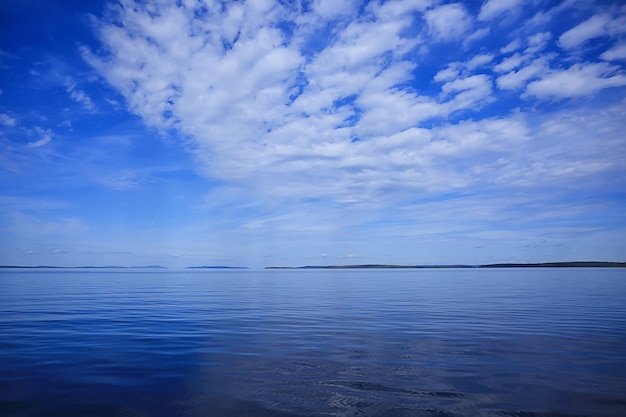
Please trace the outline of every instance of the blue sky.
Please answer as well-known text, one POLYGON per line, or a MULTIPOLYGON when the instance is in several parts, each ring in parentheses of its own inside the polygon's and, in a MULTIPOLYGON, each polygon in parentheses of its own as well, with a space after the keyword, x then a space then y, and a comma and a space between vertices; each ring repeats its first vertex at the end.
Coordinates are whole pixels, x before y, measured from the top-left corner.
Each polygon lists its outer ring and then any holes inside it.
POLYGON ((620 1, 554 0, 495 0, 454 2, 430 0, 382 1, 333 0, 224 2, 203 0, 114 1, 4 0, 0 6, 0 264, 47 265, 160 265, 175 267, 206 264, 247 266, 376 263, 415 264, 567 261, 572 260, 626 260, 626 6, 620 1))

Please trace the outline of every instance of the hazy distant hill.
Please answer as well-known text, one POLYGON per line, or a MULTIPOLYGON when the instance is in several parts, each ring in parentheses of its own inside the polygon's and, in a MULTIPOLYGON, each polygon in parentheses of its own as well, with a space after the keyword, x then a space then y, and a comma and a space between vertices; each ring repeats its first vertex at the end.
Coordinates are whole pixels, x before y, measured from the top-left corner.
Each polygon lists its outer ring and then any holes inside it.
POLYGON ((149 265, 145 266, 134 266, 128 267, 131 269, 166 269, 168 268, 163 266, 157 265, 149 265))
POLYGON ((400 265, 378 264, 364 264, 360 265, 344 265, 308 266, 291 267, 273 266, 267 267, 264 269, 410 269, 433 268, 472 268, 475 266, 467 265, 400 265))
POLYGON ((529 268, 536 267, 547 268, 553 267, 566 268, 580 268, 601 267, 622 268, 626 267, 626 262, 614 262, 579 261, 575 262, 560 262, 538 263, 507 263, 476 265, 394 265, 376 264, 354 265, 338 265, 316 266, 305 266, 295 267, 273 266, 267 267, 264 269, 416 269, 439 268, 529 268))
POLYGON ((583 267, 587 268, 592 267, 626 267, 626 262, 613 262, 577 261, 575 262, 559 262, 537 263, 511 263, 493 264, 481 265, 480 268, 517 268, 540 267, 544 268, 557 267, 583 267))
POLYGON ((130 267, 113 265, 101 266, 50 266, 48 265, 32 266, 6 265, 0 265, 0 268, 10 268, 33 269, 167 269, 167 267, 162 266, 158 265, 138 266, 132 266, 130 267))
POLYGON ((206 266, 190 266, 185 268, 188 269, 249 269, 248 267, 230 266, 219 266, 221 265, 215 266, 208 266, 204 265, 206 266))

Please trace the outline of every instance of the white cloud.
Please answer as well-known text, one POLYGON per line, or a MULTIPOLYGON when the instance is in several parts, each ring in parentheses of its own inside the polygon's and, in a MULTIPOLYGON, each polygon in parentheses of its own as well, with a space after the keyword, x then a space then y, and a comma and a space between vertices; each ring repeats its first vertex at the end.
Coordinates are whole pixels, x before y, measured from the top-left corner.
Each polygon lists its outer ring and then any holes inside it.
MULTIPOLYGON (((500 73, 507 73, 518 68, 522 67, 527 63, 535 59, 541 54, 538 53, 545 49, 552 36, 550 32, 542 32, 529 36, 526 40, 527 48, 522 52, 517 52, 510 56, 505 58, 498 64, 494 66, 494 71, 500 73)), ((502 49, 510 52, 520 48, 522 43, 517 40, 502 49)), ((546 58, 552 55, 545 55, 546 58)))
POLYGON ((626 151, 626 143, 623 139, 624 120, 626 115, 621 103, 597 112, 585 107, 574 111, 568 110, 539 116, 533 134, 535 138, 525 150, 524 154, 517 157, 509 156, 501 162, 508 167, 497 173, 497 180, 515 186, 533 187, 540 182, 544 185, 562 183, 571 185, 584 178, 588 187, 620 187, 621 179, 615 176, 623 164, 621 157, 626 151))
POLYGON ((513 55, 504 59, 501 63, 494 66, 494 71, 499 72, 508 72, 517 68, 523 64, 527 57, 517 53, 513 55))
MULTIPOLYGON (((493 67, 494 72, 501 74, 497 77, 496 82, 499 89, 506 90, 514 90, 523 88, 527 82, 533 79, 539 78, 550 69, 550 61, 556 58, 557 54, 544 52, 552 36, 551 32, 541 32, 528 36, 525 41, 526 47, 522 52, 518 52, 505 58, 498 64, 493 67)), ((521 48, 521 43, 517 37, 513 45, 509 44, 505 49, 509 51, 515 50, 521 48)))
POLYGON ((351 15, 357 5, 355 0, 336 1, 334 0, 315 0, 312 5, 314 13, 324 19, 329 20, 339 17, 351 15))
POLYGON ((83 107, 89 110, 91 110, 94 108, 90 98, 88 97, 84 91, 72 89, 73 90, 68 91, 72 100, 73 100, 83 105, 83 107))
POLYGON ((466 63, 466 67, 471 70, 476 69, 474 68, 482 67, 492 62, 494 58, 495 57, 491 54, 480 54, 475 56, 466 63))
POLYGON ((611 20, 611 16, 606 14, 602 14, 600 15, 595 15, 571 29, 562 34, 559 38, 559 45, 563 48, 568 49, 572 49, 577 47, 589 40, 601 36, 608 34, 608 25, 611 20))
POLYGON ((444 68, 437 72, 433 78, 433 81, 440 83, 453 81, 475 75, 476 70, 482 69, 492 62, 495 58, 494 54, 485 53, 476 55, 464 62, 454 62, 450 63, 444 68))
POLYGON ((464 38, 463 45, 466 46, 473 42, 477 41, 488 36, 491 33, 490 28, 487 27, 478 29, 464 38))
POLYGON ((436 8, 427 11, 424 16, 431 30, 431 32, 435 38, 444 41, 450 41, 459 39, 463 35, 467 33, 472 28, 472 19, 465 8, 462 3, 453 3, 440 6, 436 8))
POLYGON ((49 143, 52 139, 50 135, 44 135, 44 137, 37 141, 27 143, 28 148, 39 148, 44 146, 49 143))
POLYGON ((390 19, 394 19, 406 13, 422 12, 431 7, 436 2, 433 0, 393 0, 379 3, 371 2, 367 7, 371 9, 378 18, 384 21, 390 19))
POLYGON ((318 173, 317 182, 306 185, 312 195, 346 196, 351 183, 377 185, 366 171, 351 177, 348 172, 370 166, 372 176, 380 171, 365 142, 378 143, 377 136, 391 134, 433 117, 471 105, 476 100, 483 100, 479 86, 469 87, 443 104, 396 86, 412 78, 413 63, 392 60, 416 45, 416 38, 403 38, 400 33, 412 24, 412 18, 408 13, 421 6, 404 2, 388 2, 380 6, 370 6, 374 16, 381 16, 381 21, 372 21, 371 16, 353 21, 337 34, 334 42, 307 60, 297 49, 309 34, 296 31, 291 43, 285 43, 284 34, 272 27, 272 22, 242 32, 231 48, 224 48, 221 39, 233 40, 231 30, 219 30, 221 21, 232 14, 228 9, 221 15, 211 15, 203 22, 179 21, 181 12, 164 10, 152 17, 133 11, 120 16, 130 30, 122 31, 118 26, 103 26, 103 39, 116 54, 101 60, 85 50, 85 57, 125 95, 133 110, 150 124, 163 127, 176 126, 195 140, 195 152, 207 176, 267 183, 259 189, 266 193, 289 194, 314 172, 318 173), (216 28, 203 45, 185 37, 185 30, 171 31, 164 38, 154 27, 144 31, 134 20, 150 25, 149 19, 159 19, 157 27, 171 27, 163 19, 173 19, 178 27, 189 27, 196 23, 216 28), (178 36, 177 45, 197 45, 193 48, 179 47, 176 54, 186 50, 185 58, 174 55, 171 36, 178 36), (145 41, 146 36, 162 40, 156 45, 145 41), (361 138, 362 144, 351 142, 355 135, 361 138), (175 67, 168 62, 180 62, 175 67))
POLYGON ((36 141, 28 142, 26 146, 29 148, 38 148, 42 147, 46 145, 52 140, 53 134, 51 130, 49 129, 45 129, 38 127, 34 128, 38 134, 41 135, 41 139, 40 139, 36 141))
POLYGON ((554 70, 549 72, 539 80, 531 82, 527 87, 526 95, 541 98, 558 98, 580 97, 595 93, 606 88, 617 87, 626 85, 626 75, 619 71, 620 67, 610 65, 607 63, 598 63, 576 64, 565 70, 554 70))
POLYGON ((16 121, 17 120, 5 113, 0 113, 0 124, 1 124, 8 127, 13 127, 16 125, 16 121))
POLYGON ((80 104, 87 110, 93 110, 94 106, 89 96, 82 90, 76 88, 76 83, 72 79, 68 77, 65 82, 66 88, 67 93, 69 94, 71 99, 80 104))
POLYGON ((465 121, 451 125, 446 125, 434 131, 435 141, 430 144, 433 152, 445 154, 459 158, 470 155, 470 153, 483 153, 484 159, 489 160, 489 152, 503 152, 519 146, 530 139, 530 131, 523 119, 515 116, 510 118, 499 118, 485 119, 479 122, 465 121), (446 143, 444 147, 440 146, 441 143, 446 143))
POLYGON ((437 82, 447 81, 452 80, 458 77, 460 73, 460 67, 461 67, 459 63, 452 63, 445 68, 441 70, 434 76, 433 80, 437 82))
POLYGON ((485 21, 492 20, 508 12, 508 13, 524 4, 524 0, 486 0, 481 7, 480 12, 478 16, 478 20, 485 21))
POLYGON ((521 46, 521 42, 519 38, 516 38, 504 47, 500 49, 500 53, 506 54, 510 53, 520 48, 521 46))
MULTIPOLYGON (((47 112, 41 108, 20 115, 20 108, 1 108, 0 123, 17 129, 2 128, 1 158, 8 182, 15 178, 36 180, 20 184, 28 194, 47 185, 81 187, 94 183, 115 190, 126 213, 90 212, 94 199, 75 200, 74 206, 45 211, 38 201, 24 201, 30 208, 11 218, 0 203, 0 229, 7 236, 16 237, 16 248, 30 248, 53 260, 87 253, 92 246, 102 254, 133 257, 149 253, 178 254, 180 266, 192 259, 245 257, 308 256, 326 253, 332 259, 351 253, 376 261, 386 247, 391 258, 415 259, 416 253, 430 261, 485 245, 484 252, 517 254, 520 245, 537 241, 545 229, 573 239, 589 231, 589 212, 605 226, 612 222, 623 236, 623 216, 619 201, 604 196, 624 188, 624 49, 616 3, 558 0, 560 11, 537 0, 461 2, 417 0, 355 1, 141 1, 123 0, 96 23, 101 43, 82 55, 118 93, 112 106, 126 106, 150 127, 166 131, 168 147, 127 134, 121 142, 83 135, 86 124, 77 122, 61 136, 27 126, 30 121, 47 127, 66 126, 68 108, 47 112), (565 45, 591 46, 582 52, 559 48, 559 34, 598 13, 613 13, 598 36, 580 31, 561 36, 565 45), (166 210, 132 206, 136 193, 169 206, 166 210), (101 228, 98 240, 88 239, 86 225, 101 228), (541 8, 544 13, 531 21, 523 19, 541 8), (163 164, 180 166, 166 175, 163 164), (69 255, 52 255, 58 247, 69 255), (82 212, 89 219, 72 218, 82 212), (192 170, 209 180, 193 177, 192 170), (588 201, 599 196, 594 207, 588 201)), ((87 88, 97 80, 59 66, 53 82, 83 109, 106 101, 106 88, 87 88)), ((107 117, 127 117, 118 109, 107 117)))
POLYGON ((586 9, 588 13, 590 8, 585 6, 593 6, 592 4, 583 0, 563 0, 555 5, 555 6, 548 9, 544 9, 537 11, 535 15, 524 23, 528 28, 542 27, 561 18, 560 14, 566 11, 586 9))
POLYGON ((486 83, 489 83, 489 76, 482 74, 464 78, 458 78, 452 81, 446 83, 442 86, 442 90, 445 94, 449 94, 453 92, 463 91, 478 88, 486 83))
POLYGON ((500 76, 496 79, 497 86, 501 89, 520 89, 525 86, 528 81, 535 78, 539 78, 549 70, 549 61, 552 55, 547 55, 536 59, 528 65, 521 68, 519 70, 510 72, 500 76))
POLYGON ((545 49, 547 45, 549 40, 552 38, 552 34, 549 32, 541 32, 543 33, 538 33, 527 38, 527 42, 528 46, 524 52, 526 54, 535 54, 545 49))
POLYGON ((610 49, 602 53, 600 57, 604 60, 610 61, 621 60, 626 60, 626 42, 620 43, 610 49))
MULTIPOLYGON (((348 9, 325 9, 324 19, 337 18, 341 22, 328 27, 329 38, 320 39, 312 27, 321 23, 312 16, 308 21, 288 8, 275 4, 262 20, 251 2, 233 3, 197 17, 193 10, 157 3, 150 12, 142 2, 121 12, 116 22, 103 22, 99 30, 108 53, 98 56, 83 48, 84 57, 125 97, 130 109, 151 126, 176 129, 186 138, 203 176, 228 183, 212 197, 230 202, 232 207, 249 200, 260 206, 278 201, 298 201, 305 196, 355 210, 382 206, 418 193, 448 191, 479 184, 528 184, 518 178, 531 178, 537 171, 548 177, 558 171, 530 151, 540 147, 527 118, 516 114, 479 120, 462 120, 441 126, 441 120, 473 119, 477 110, 494 100, 492 76, 487 67, 494 63, 495 81, 500 89, 521 89, 529 83, 525 98, 577 97, 622 82, 618 67, 572 67, 568 70, 550 70, 551 55, 542 55, 552 36, 544 31, 511 43, 500 51, 515 54, 504 58, 485 50, 461 62, 443 63, 433 79, 441 88, 441 94, 427 95, 413 86, 422 75, 419 65, 427 32, 406 36, 420 24, 415 14, 429 2, 369 2, 364 15, 348 17, 348 9), (284 19, 294 19, 292 30, 283 32, 284 19), (591 79, 591 85, 576 86, 578 78, 591 79)), ((471 32, 472 18, 461 4, 449 4, 425 11, 428 32, 439 40, 452 40, 471 32)), ((301 214, 267 215, 241 222, 247 231, 264 229, 268 225, 304 223, 301 214)), ((109 175, 108 186, 120 189, 137 186, 142 176, 109 175)), ((306 220, 309 230, 319 230, 322 219, 306 220)))

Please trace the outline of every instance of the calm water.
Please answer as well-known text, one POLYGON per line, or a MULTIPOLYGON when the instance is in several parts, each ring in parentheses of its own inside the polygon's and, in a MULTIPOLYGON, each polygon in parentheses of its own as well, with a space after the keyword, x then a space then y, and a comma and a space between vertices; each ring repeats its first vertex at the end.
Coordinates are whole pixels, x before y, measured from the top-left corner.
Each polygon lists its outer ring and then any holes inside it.
POLYGON ((211 271, 5 270, 0 272, 0 416, 525 416, 626 416, 626 269, 534 269, 464 270, 391 270, 211 271))

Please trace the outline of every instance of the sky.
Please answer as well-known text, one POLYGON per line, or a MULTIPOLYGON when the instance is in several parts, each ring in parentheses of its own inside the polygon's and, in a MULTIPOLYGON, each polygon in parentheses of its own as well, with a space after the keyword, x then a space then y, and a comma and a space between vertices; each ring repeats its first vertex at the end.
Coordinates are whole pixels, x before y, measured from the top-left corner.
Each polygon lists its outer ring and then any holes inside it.
POLYGON ((195 265, 278 266, 365 264, 472 264, 585 260, 626 261, 626 6, 621 0, 487 0, 481 1, 395 0, 259 0, 237 1, 185 0, 3 0, 0 4, 0 265, 160 265, 177 268, 195 265))

